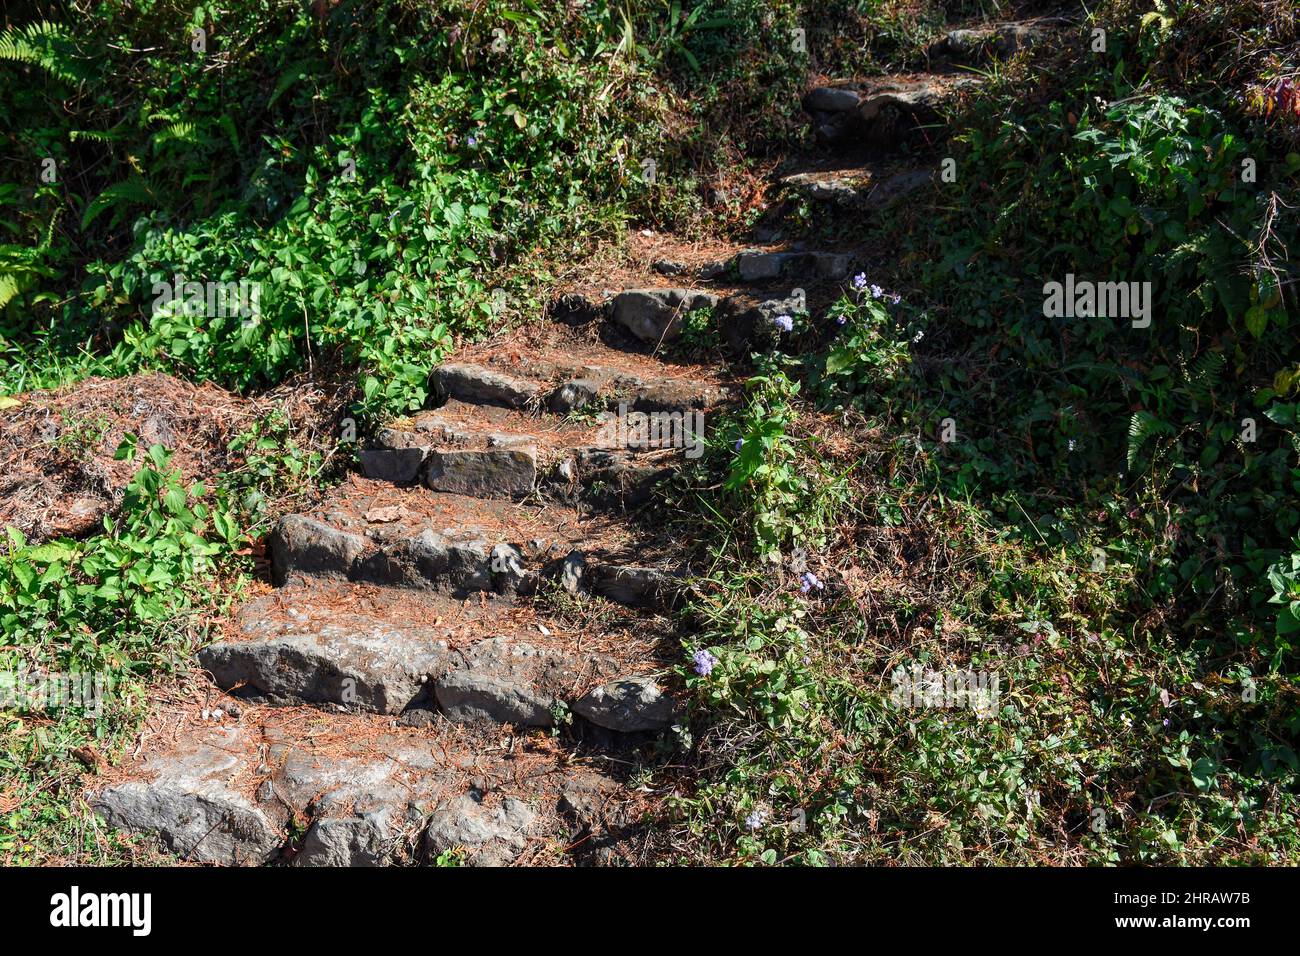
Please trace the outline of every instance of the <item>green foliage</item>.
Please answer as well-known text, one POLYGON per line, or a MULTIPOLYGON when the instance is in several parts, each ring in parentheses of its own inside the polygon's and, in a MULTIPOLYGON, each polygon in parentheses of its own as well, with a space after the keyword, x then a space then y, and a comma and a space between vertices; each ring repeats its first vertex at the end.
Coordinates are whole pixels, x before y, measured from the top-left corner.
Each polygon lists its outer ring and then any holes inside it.
MULTIPOLYGON (((184 488, 176 472, 168 468, 169 453, 157 445, 147 452, 147 461, 127 485, 119 516, 105 518, 104 533, 84 540, 59 539, 31 546, 14 527, 7 530, 9 546, 0 569, 0 631, 12 645, 34 644, 53 656, 45 662, 56 669, 95 670, 115 668, 128 658, 151 655, 152 631, 204 598, 214 582, 220 556, 230 553, 240 534, 228 510, 204 503, 205 489, 200 485, 184 488)), ((124 443, 123 455, 133 454, 134 448, 124 443)))
POLYGON ((42 21, 21 27, 10 26, 0 37, 0 59, 35 66, 57 80, 70 85, 85 81, 92 75, 77 51, 77 45, 70 31, 57 24, 42 21))
MULTIPOLYGON (((826 532, 806 560, 828 587, 802 594, 793 565, 754 570, 748 555, 767 546, 747 494, 692 514, 710 525, 712 568, 692 609, 690 653, 707 650, 717 661, 708 675, 682 670, 697 697, 689 729, 711 774, 678 805, 700 858, 765 863, 1281 863, 1295 859, 1298 773, 1294 635, 1300 616, 1300 481, 1292 256, 1297 179, 1279 115, 1235 96, 1254 79, 1221 30, 1230 21, 1251 49, 1276 40, 1251 4, 1160 5, 1154 14, 1117 2, 1106 10, 1110 54, 1084 58, 1062 45, 997 71, 958 123, 956 184, 945 184, 932 207, 870 223, 869 243, 893 251, 891 280, 925 311, 907 322, 875 300, 842 299, 830 313, 845 320, 821 352, 790 363, 811 373, 807 394, 833 413, 855 446, 852 484, 823 521, 826 532), (953 708, 894 707, 889 677, 910 666, 996 673, 1004 696, 992 718, 953 708), (1128 316, 1048 318, 1043 286, 1071 275, 1091 281, 1152 281, 1151 326, 1135 327, 1128 316), (957 441, 935 440, 946 417, 957 422, 957 441)), ((840 471, 843 453, 824 461, 834 442, 775 442, 776 475, 840 471)), ((812 417, 796 396, 782 408, 774 434, 788 437, 812 417)), ((1268 77, 1285 73, 1278 60, 1256 60, 1268 77)))
POLYGON ((1010 82, 982 104, 963 140, 956 202, 949 218, 912 239, 914 252, 925 252, 912 277, 926 287, 929 338, 918 354, 936 357, 914 365, 910 395, 923 433, 934 435, 937 420, 952 416, 963 438, 947 448, 955 488, 991 495, 1027 484, 1049 499, 1089 496, 1117 472, 1172 501, 1151 560, 1140 573, 1151 600, 1182 592, 1176 625, 1195 633, 1206 628, 1247 631, 1263 612, 1262 574, 1268 560, 1300 527, 1300 499, 1291 490, 1293 462, 1289 431, 1264 427, 1264 414, 1275 401, 1275 373, 1300 361, 1289 329, 1294 304, 1282 293, 1292 269, 1283 252, 1296 237, 1277 214, 1278 189, 1295 190, 1296 176, 1227 109, 1195 104, 1170 91, 1136 91, 1126 82, 1127 64, 1114 64, 1102 75, 1087 61, 1071 66, 1054 101, 1013 122, 998 107, 1016 94, 1010 82), (1045 283, 1078 280, 1151 283, 1150 326, 1135 325, 1127 316, 1056 318, 1044 314, 1045 283), (1258 441, 1242 441, 1244 419, 1259 421, 1258 441), (1207 539, 1216 542, 1216 567, 1198 553, 1207 539), (1243 172, 1254 162, 1258 183, 1243 172))
POLYGON ((862 292, 857 299, 844 297, 831 307, 828 316, 841 330, 826 356, 819 377, 824 396, 830 400, 839 392, 878 400, 893 390, 893 386, 907 374, 910 365, 906 342, 895 341, 899 333, 898 324, 890 315, 883 300, 862 292))
MULTIPOLYGON (((456 4, 336 4, 324 18, 269 1, 238 4, 222 14, 218 30, 201 10, 183 24, 164 6, 133 11, 99 7, 79 26, 76 63, 98 81, 55 106, 40 86, 7 85, 4 124, 19 140, 2 174, 22 198, 13 234, 35 237, 48 223, 52 241, 13 247, 0 264, 0 292, 9 304, 0 337, 29 349, 35 342, 66 355, 84 351, 109 362, 111 369, 164 368, 242 389, 266 386, 320 360, 360 368, 364 414, 401 412, 421 405, 429 373, 454 335, 479 333, 499 316, 492 289, 501 287, 514 313, 531 305, 527 274, 548 247, 590 231, 603 232, 619 219, 619 205, 645 195, 645 186, 623 172, 650 153, 654 95, 629 94, 636 74, 622 59, 611 7, 580 17, 561 9, 516 11, 502 2, 480 11, 474 22, 458 22, 456 4), (180 314, 157 305, 158 284, 179 276, 188 282, 254 282, 260 290, 260 314, 254 318, 180 314), (208 69, 239 37, 258 37, 232 71, 208 69), (205 54, 173 39, 204 25, 210 34, 205 54), (51 156, 62 176, 54 184, 31 185, 42 160, 51 156)), ((62 50, 55 40, 37 48, 28 35, 62 37, 61 28, 47 26, 11 43, 13 57, 36 63, 38 51, 62 50)), ((676 32, 695 30, 698 16, 670 19, 676 32)), ((668 56, 671 44, 654 44, 646 53, 668 56)))
POLYGON ((749 512, 758 558, 764 561, 778 561, 787 545, 802 543, 816 528, 816 513, 808 510, 813 484, 797 470, 798 442, 787 432, 794 416, 790 401, 799 391, 799 383, 791 381, 783 370, 774 366, 765 374, 756 376, 748 382, 748 401, 734 428, 723 430, 729 434, 735 430, 734 453, 724 487, 733 497, 734 502, 749 512))

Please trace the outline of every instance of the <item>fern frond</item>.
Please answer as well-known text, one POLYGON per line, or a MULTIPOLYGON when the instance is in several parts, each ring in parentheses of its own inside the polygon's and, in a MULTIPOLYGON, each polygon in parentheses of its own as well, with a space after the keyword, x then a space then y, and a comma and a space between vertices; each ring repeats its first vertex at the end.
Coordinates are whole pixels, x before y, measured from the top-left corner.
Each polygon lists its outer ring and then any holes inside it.
POLYGON ((0 272, 0 308, 3 308, 22 291, 19 276, 12 273, 0 272))
POLYGON ((188 144, 198 143, 202 138, 194 123, 185 121, 171 123, 163 129, 153 135, 153 144, 156 151, 171 141, 188 144))
POLYGON ((103 212, 113 207, 121 205, 156 205, 158 200, 158 193, 147 181, 137 176, 112 185, 99 194, 87 207, 83 215, 82 226, 83 231, 103 212))
POLYGON ((1159 435, 1173 435, 1175 430, 1170 424, 1161 420, 1147 410, 1139 410, 1131 416, 1128 432, 1127 461, 1129 469, 1133 467, 1144 445, 1153 437, 1159 435))
POLYGON ((87 61, 78 55, 78 46, 73 36, 60 25, 44 20, 21 28, 11 27, 0 34, 0 59, 35 66, 61 81, 73 85, 90 79, 92 74, 87 61))
POLYGON ((1198 405, 1208 405, 1212 403, 1214 394, 1220 386, 1222 375, 1227 363, 1227 353, 1219 350, 1205 352, 1193 362, 1187 374, 1186 391, 1198 405))

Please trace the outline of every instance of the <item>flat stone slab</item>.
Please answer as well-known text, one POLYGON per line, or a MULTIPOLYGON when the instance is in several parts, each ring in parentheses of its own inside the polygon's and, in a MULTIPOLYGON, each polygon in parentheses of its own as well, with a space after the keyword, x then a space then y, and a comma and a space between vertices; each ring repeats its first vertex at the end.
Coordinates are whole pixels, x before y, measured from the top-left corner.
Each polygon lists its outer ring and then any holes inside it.
POLYGON ((358 614, 340 614, 324 620, 310 619, 303 613, 291 610, 287 618, 272 613, 277 597, 265 597, 246 604, 237 617, 240 639, 220 642, 199 651, 199 661, 224 691, 242 687, 244 694, 278 703, 326 703, 359 710, 392 714, 401 713, 431 677, 444 671, 452 656, 448 646, 431 629, 392 623, 358 614))
POLYGON ((542 391, 537 383, 477 364, 461 363, 449 363, 438 367, 435 377, 438 388, 449 397, 472 403, 498 405, 514 408, 523 408, 540 400, 542 391))
POLYGON ((859 91, 849 86, 825 86, 812 89, 804 99, 804 107, 806 111, 837 112, 849 112, 857 109, 861 99, 859 91))
POLYGON ((535 445, 522 444, 506 448, 474 449, 440 449, 430 452, 425 466, 424 479, 426 485, 433 490, 479 497, 522 497, 532 491, 537 479, 537 449, 535 445))
POLYGON ((131 768, 132 779, 108 785, 88 796, 92 807, 110 828, 151 835, 186 860, 224 865, 253 865, 284 861, 296 866, 375 866, 410 860, 419 853, 462 849, 476 865, 504 865, 547 829, 558 830, 556 812, 543 816, 545 789, 562 787, 566 774, 556 765, 541 767, 506 794, 465 785, 474 778, 513 780, 501 758, 476 746, 457 749, 454 738, 429 738, 426 732, 379 734, 372 719, 321 716, 318 720, 186 727, 174 745, 131 768))
POLYGON ((934 178, 934 169, 904 169, 878 175, 867 169, 849 169, 801 172, 782 177, 780 181, 785 186, 814 201, 835 203, 877 212, 885 211, 909 194, 923 187, 934 178))
POLYGON ((634 677, 615 681, 596 687, 573 704, 574 711, 599 726, 618 732, 636 732, 662 730, 671 723, 674 710, 674 701, 650 678, 634 677))
POLYGON ((851 257, 847 254, 824 252, 759 252, 748 251, 737 254, 735 264, 740 278, 745 281, 760 281, 771 280, 786 276, 797 278, 822 278, 837 279, 847 276, 851 266, 851 257))
POLYGON ((937 46, 936 52, 958 61, 968 63, 979 63, 995 57, 1006 57, 1033 46, 1045 39, 1050 31, 1038 25, 1009 23, 987 28, 959 29, 948 32, 944 38, 937 46))
POLYGON ((606 563, 588 564, 586 576, 592 592, 615 602, 629 606, 656 609, 666 609, 674 605, 679 598, 684 581, 674 573, 662 568, 606 563))
MULTIPOLYGON (((354 582, 462 597, 476 593, 531 594, 542 579, 558 575, 561 562, 573 551, 583 552, 593 565, 583 580, 592 592, 635 607, 669 606, 681 584, 671 571, 646 565, 645 551, 617 513, 579 510, 561 502, 558 489, 547 504, 473 498, 418 488, 383 491, 383 485, 368 482, 366 495, 323 502, 310 514, 285 515, 275 524, 268 538, 273 583, 279 586, 301 582, 354 582), (375 505, 376 498, 401 499, 406 503, 375 505)), ((657 463, 648 462, 644 473, 634 459, 594 449, 571 467, 588 470, 592 481, 602 468, 611 482, 610 493, 635 497, 660 476, 657 463), (612 485, 625 478, 625 486, 612 485)))
POLYGON ((358 452, 362 473, 369 478, 402 484, 414 482, 420 477, 430 449, 423 447, 365 449, 358 452))
MULTIPOLYGON (((555 711, 576 684, 584 679, 584 668, 576 658, 552 650, 540 649, 529 643, 504 637, 482 640, 458 653, 454 665, 435 681, 434 692, 440 711, 450 719, 461 722, 488 721, 532 727, 548 727, 553 724, 555 711)), ((585 668, 589 680, 593 669, 585 668)))
POLYGON ((917 74, 881 78, 860 82, 845 82, 813 91, 803 101, 804 110, 810 114, 816 139, 824 145, 833 147, 852 142, 866 142, 881 146, 893 146, 906 137, 917 125, 933 121, 939 114, 939 108, 958 91, 979 82, 974 78, 929 74, 917 74), (850 91, 858 99, 855 105, 850 103, 850 91))
POLYGON ((112 785, 92 797, 91 806, 111 828, 156 834, 169 850, 189 860, 230 866, 263 864, 276 855, 283 842, 283 814, 258 806, 236 783, 248 764, 241 756, 244 735, 241 728, 233 728, 147 763, 143 771, 150 779, 112 785))

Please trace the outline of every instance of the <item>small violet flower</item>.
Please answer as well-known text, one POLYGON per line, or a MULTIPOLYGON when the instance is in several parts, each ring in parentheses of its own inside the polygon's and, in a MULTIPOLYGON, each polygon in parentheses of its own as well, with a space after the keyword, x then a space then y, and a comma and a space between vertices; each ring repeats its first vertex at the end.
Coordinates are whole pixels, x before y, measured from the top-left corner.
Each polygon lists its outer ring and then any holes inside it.
POLYGON ((478 138, 471 134, 467 137, 466 141, 467 145, 471 148, 476 148, 478 144, 478 138))
POLYGON ((774 317, 773 322, 777 327, 786 332, 791 332, 793 328, 793 318, 789 315, 784 314, 774 317))
POLYGON ((879 285, 873 284, 869 287, 874 299, 880 299, 885 296, 884 290, 879 285))
POLYGON ((811 590, 822 590, 823 584, 812 571, 806 571, 800 576, 801 584, 800 589, 802 593, 806 594, 811 590))
POLYGON ((845 325, 847 321, 847 317, 843 315, 836 316, 836 321, 837 325, 841 326, 845 325))
POLYGON ((854 288, 857 290, 861 290, 866 287, 867 281, 865 273, 859 273, 853 277, 852 283, 854 288))
POLYGON ((746 817, 745 824, 746 828, 752 831, 760 829, 765 824, 768 815, 766 810, 760 808, 754 810, 746 817))
POLYGON ((739 438, 741 439, 737 439, 734 445, 734 449, 736 452, 740 452, 743 446, 744 442, 743 438, 739 438))
POLYGON ((706 650, 701 649, 695 652, 693 656, 693 668, 696 674, 706 677, 709 676, 718 659, 706 650))

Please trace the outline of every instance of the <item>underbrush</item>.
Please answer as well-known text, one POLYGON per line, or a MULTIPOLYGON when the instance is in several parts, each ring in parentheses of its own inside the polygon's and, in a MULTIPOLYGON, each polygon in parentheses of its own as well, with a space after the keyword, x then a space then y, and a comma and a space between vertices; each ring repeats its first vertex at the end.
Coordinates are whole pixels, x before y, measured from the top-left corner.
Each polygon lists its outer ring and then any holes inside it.
POLYGON ((230 444, 239 465, 219 476, 211 486, 184 482, 162 446, 143 448, 129 435, 118 450, 119 457, 141 462, 114 514, 104 518, 101 530, 81 538, 58 538, 31 545, 12 527, 0 560, 0 631, 5 647, 0 653, 0 811, 7 823, 0 835, 0 858, 9 864, 127 860, 134 851, 118 837, 109 842, 88 823, 79 798, 84 774, 100 771, 137 732, 156 693, 192 668, 193 655, 244 588, 252 569, 252 528, 320 478, 321 455, 302 445, 275 413, 254 423, 230 444))
POLYGON ((1270 4, 1114 5, 1055 45, 999 71, 957 120, 956 183, 936 185, 934 208, 871 223, 867 238, 898 256, 852 284, 831 314, 785 338, 781 379, 762 368, 734 431, 763 438, 743 463, 729 433, 717 440, 700 486, 724 482, 732 496, 723 509, 685 495, 682 520, 710 544, 712 572, 687 617, 696 628, 682 672, 695 691, 694 734, 707 783, 678 802, 677 844, 686 858, 771 863, 1294 863, 1300 722, 1295 685, 1297 489, 1293 264, 1299 159, 1287 57, 1295 52, 1295 29, 1270 4), (1151 282, 1149 313, 1049 314, 1047 285, 1067 279, 1151 282), (1106 51, 1087 55, 1091 27, 1106 29, 1106 51), (1228 55, 1225 24, 1248 38, 1228 55), (905 291, 897 306, 876 283, 905 291))

